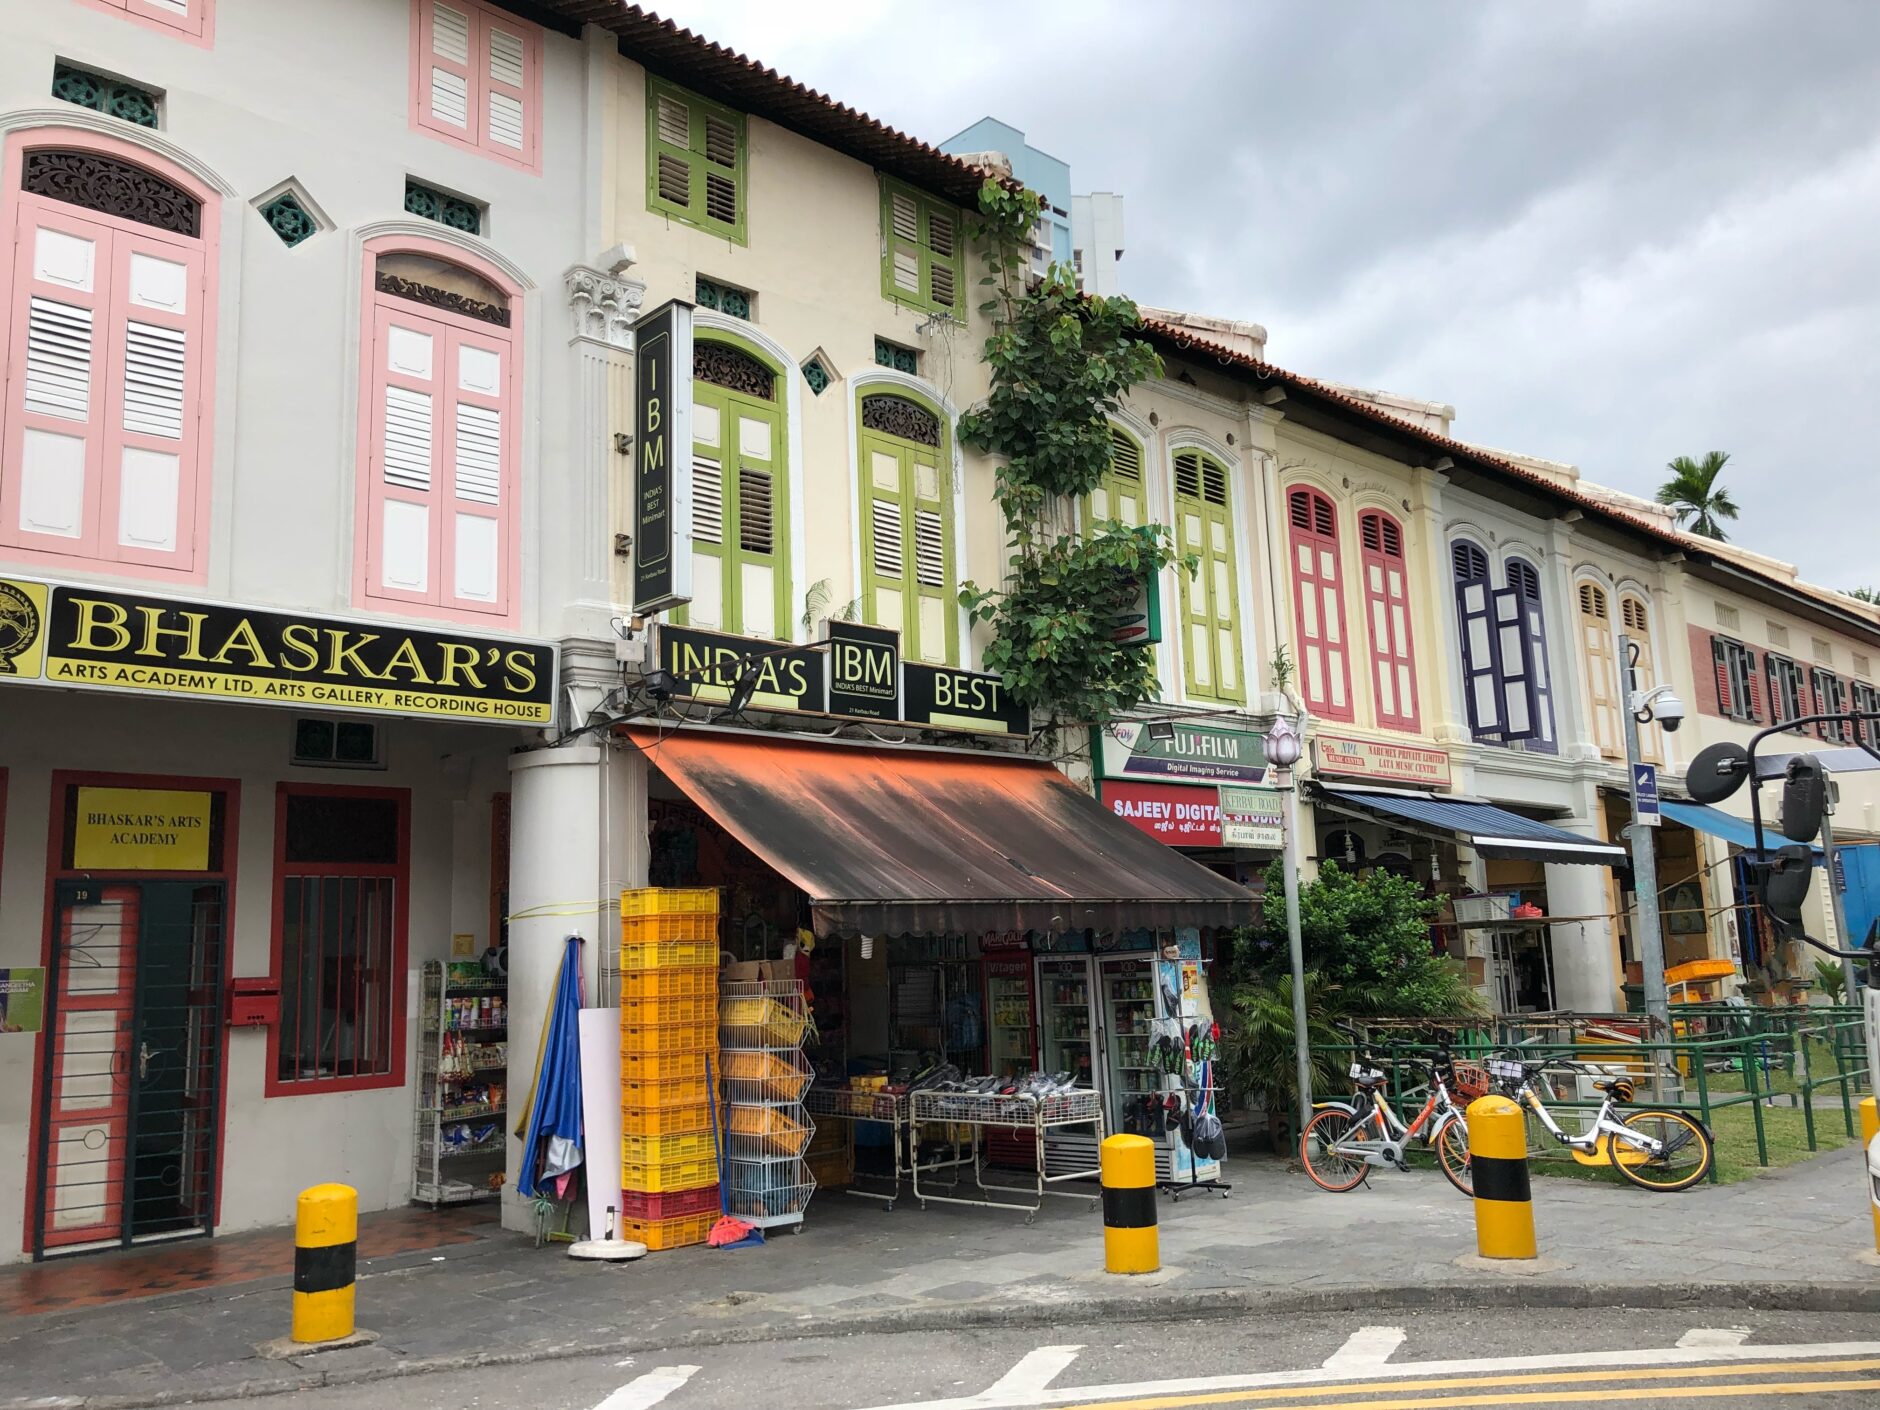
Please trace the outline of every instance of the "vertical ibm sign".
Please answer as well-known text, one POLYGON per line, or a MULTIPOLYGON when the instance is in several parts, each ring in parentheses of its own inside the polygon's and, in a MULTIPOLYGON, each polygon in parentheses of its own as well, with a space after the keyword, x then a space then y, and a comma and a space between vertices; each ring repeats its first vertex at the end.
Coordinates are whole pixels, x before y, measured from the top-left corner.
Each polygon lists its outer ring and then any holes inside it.
POLYGON ((693 348, 693 305, 679 300, 667 302, 635 324, 635 428, 631 451, 635 464, 633 611, 646 616, 690 602, 691 596, 691 420, 693 348))

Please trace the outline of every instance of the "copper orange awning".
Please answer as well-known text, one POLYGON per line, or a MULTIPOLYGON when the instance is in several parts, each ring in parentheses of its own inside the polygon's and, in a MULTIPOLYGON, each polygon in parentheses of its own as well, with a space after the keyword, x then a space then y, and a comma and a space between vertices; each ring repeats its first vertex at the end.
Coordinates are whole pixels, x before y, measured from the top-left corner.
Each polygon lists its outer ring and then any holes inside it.
POLYGON ((1050 766, 1032 761, 943 751, 882 749, 688 728, 664 733, 635 726, 624 733, 667 778, 744 845, 808 895, 818 935, 981 934, 986 932, 1165 929, 1251 924, 1257 903, 1251 893, 1120 820, 1050 766))

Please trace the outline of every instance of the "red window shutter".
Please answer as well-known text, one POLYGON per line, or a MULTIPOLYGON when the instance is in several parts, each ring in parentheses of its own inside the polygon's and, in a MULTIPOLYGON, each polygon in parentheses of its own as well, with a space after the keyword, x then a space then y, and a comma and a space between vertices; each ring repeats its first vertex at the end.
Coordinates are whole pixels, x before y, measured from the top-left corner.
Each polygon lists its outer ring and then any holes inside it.
POLYGON ((1760 721, 1762 714, 1760 680, 1757 668, 1758 664, 1754 652, 1746 652, 1744 657, 1745 665, 1745 677, 1747 685, 1749 718, 1753 721, 1760 721))
POLYGON ((1364 585, 1365 614, 1369 637, 1378 724, 1413 731, 1419 726, 1407 574, 1401 550, 1401 535, 1395 522, 1379 512, 1368 512, 1360 519, 1361 569, 1364 585))
POLYGON ((1289 496, 1290 545, 1299 678, 1308 702, 1319 715, 1348 722, 1356 717, 1350 687, 1349 652, 1342 592, 1343 584, 1334 508, 1328 498, 1308 489, 1294 489, 1289 496))
POLYGON ((1719 712, 1726 716, 1733 714, 1733 697, 1726 646, 1720 638, 1712 637, 1714 672, 1719 712))

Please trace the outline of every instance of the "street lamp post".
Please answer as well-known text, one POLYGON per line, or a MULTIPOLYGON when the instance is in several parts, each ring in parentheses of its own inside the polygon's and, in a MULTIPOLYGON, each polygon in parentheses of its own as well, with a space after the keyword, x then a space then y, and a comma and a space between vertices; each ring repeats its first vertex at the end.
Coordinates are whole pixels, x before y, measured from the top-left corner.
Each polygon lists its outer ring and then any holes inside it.
POLYGON ((1311 1116, 1311 1065, 1307 1021, 1299 895, 1299 860, 1297 792, 1293 769, 1301 756, 1302 742, 1299 732, 1285 716, 1278 716, 1264 738, 1265 758, 1276 770, 1275 782, 1284 795, 1283 876, 1291 976, 1299 1131, 1303 1131, 1311 1116))
MULTIPOLYGON (((1637 937, 1643 972, 1646 1015, 1652 1042, 1666 1042, 1671 1034, 1657 878, 1654 829, 1641 821, 1639 807, 1640 723, 1655 718, 1654 706, 1663 714, 1666 727, 1674 730, 1682 719, 1682 706, 1668 686, 1659 686, 1647 693, 1637 689, 1635 649, 1625 633, 1618 636, 1619 657, 1625 677, 1623 720, 1632 822, 1628 829, 1633 865, 1637 918, 1637 937)), ((1654 1073, 1660 1070, 1654 1058, 1654 1073)))

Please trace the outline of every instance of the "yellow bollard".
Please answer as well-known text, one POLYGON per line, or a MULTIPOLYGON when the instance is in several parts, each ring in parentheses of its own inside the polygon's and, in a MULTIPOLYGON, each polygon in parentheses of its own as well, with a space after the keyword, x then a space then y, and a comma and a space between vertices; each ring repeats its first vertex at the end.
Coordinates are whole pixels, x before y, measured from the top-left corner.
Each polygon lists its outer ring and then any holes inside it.
POLYGON ((1150 1139, 1134 1135, 1115 1135, 1102 1141, 1100 1155, 1106 1272, 1114 1274, 1140 1274, 1156 1272, 1160 1266, 1156 1198, 1155 1145, 1150 1139))
POLYGON ((299 1344, 347 1339, 355 1333, 355 1282, 358 1198, 356 1189, 332 1182, 302 1190, 296 1203, 295 1264, 291 1340, 299 1344))
POLYGON ((1537 1252, 1527 1157, 1526 1126, 1522 1108, 1503 1096, 1486 1096, 1473 1101, 1467 1109, 1470 1161, 1479 1255, 1486 1259, 1534 1259, 1537 1252))
MULTIPOLYGON (((1880 1105, 1873 1096, 1860 1099, 1859 1106, 1861 1129, 1861 1141, 1863 1151, 1870 1145, 1876 1135, 1880 1135, 1880 1105)), ((1880 1252, 1880 1208, 1874 1208, 1870 1197, 1870 1211, 1873 1222, 1876 1252, 1880 1252)))

